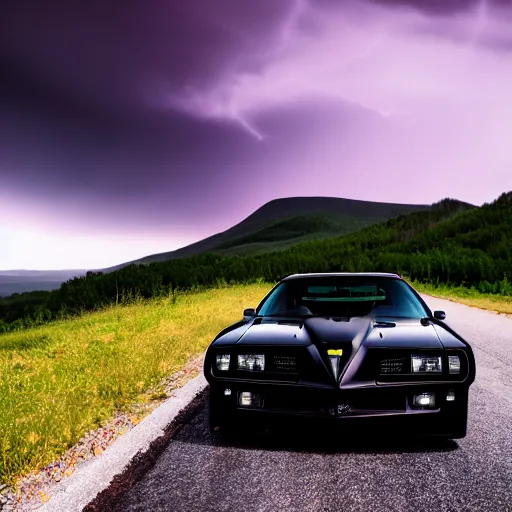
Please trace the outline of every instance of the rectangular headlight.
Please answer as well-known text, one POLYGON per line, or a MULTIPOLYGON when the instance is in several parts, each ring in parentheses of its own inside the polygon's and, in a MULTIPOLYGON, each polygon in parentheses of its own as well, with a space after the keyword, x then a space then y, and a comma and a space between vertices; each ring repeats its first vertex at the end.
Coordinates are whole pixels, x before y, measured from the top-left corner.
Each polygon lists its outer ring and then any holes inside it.
POLYGON ((223 354, 221 355, 217 355, 216 358, 216 363, 217 369, 223 371, 227 371, 229 370, 230 360, 230 355, 228 354, 223 354))
POLYGON ((442 357, 435 356, 413 355, 411 360, 413 373, 442 373, 442 357))
POLYGON ((459 374, 461 369, 461 367, 460 360, 458 356, 448 356, 449 369, 449 373, 452 374, 459 374))
POLYGON ((259 371, 264 371, 265 367, 265 356, 262 354, 248 354, 244 355, 238 355, 238 370, 259 371))

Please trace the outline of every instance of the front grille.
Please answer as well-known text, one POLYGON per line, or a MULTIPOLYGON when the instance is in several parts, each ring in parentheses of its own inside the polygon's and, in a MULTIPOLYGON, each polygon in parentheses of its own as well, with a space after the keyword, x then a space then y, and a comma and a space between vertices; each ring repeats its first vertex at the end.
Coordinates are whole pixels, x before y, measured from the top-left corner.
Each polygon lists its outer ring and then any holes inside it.
POLYGON ((407 363, 410 359, 403 357, 390 357, 381 359, 380 366, 380 374, 400 374, 407 373, 410 371, 409 367, 407 363))
POLYGON ((272 365, 271 369, 275 371, 292 372, 297 372, 297 360, 296 356, 288 355, 277 355, 275 353, 272 357, 272 365))

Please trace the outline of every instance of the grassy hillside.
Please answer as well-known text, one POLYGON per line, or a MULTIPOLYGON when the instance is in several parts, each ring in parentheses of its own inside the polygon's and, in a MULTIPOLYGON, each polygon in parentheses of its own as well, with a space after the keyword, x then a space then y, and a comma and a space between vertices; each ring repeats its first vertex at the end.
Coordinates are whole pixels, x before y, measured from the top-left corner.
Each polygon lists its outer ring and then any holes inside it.
POLYGON ((357 231, 371 225, 387 220, 387 217, 358 216, 354 215, 318 213, 314 214, 296 216, 279 221, 259 230, 238 237, 234 237, 215 247, 211 252, 228 255, 237 254, 241 255, 258 254, 284 249, 305 241, 340 236, 357 231))
POLYGON ((512 315, 512 289, 508 289, 508 293, 501 294, 489 293, 483 293, 475 289, 462 286, 452 286, 441 283, 439 284, 423 283, 416 281, 410 282, 418 292, 432 296, 446 299, 470 306, 506 314, 512 315))
POLYGON ((270 285, 257 284, 215 290, 197 294, 180 294, 173 303, 169 298, 137 303, 126 307, 116 306, 69 321, 57 322, 50 325, 0 336, 0 483, 12 483, 15 478, 29 470, 42 467, 60 455, 90 430, 98 426, 118 410, 129 411, 132 402, 150 400, 153 395, 161 398, 160 381, 181 368, 190 356, 201 353, 221 329, 241 318, 243 309, 257 304, 269 289, 270 285), (152 388, 152 395, 145 394, 152 388))
POLYGON ((313 238, 341 235, 402 214, 406 214, 416 211, 427 211, 430 205, 415 205, 373 202, 329 197, 292 197, 278 199, 268 202, 244 220, 227 230, 175 251, 151 255, 138 260, 106 269, 106 271, 117 270, 131 263, 144 263, 144 264, 188 257, 206 252, 241 253, 263 252, 276 249, 273 245, 278 239, 280 245, 288 246, 304 240, 307 235, 313 238), (307 228, 300 228, 300 222, 306 222, 307 228))
POLYGON ((509 281, 512 270, 512 192, 504 195, 491 204, 468 209, 458 201, 446 200, 432 206, 430 210, 404 215, 344 236, 304 242, 283 250, 263 254, 224 256, 208 253, 182 259, 144 265, 132 265, 108 274, 96 274, 66 282, 57 290, 35 297, 21 295, 17 297, 0 300, 0 330, 19 329, 67 315, 100 308, 134 297, 151 298, 169 294, 172 290, 216 286, 220 283, 250 283, 262 279, 273 282, 284 275, 297 272, 356 271, 379 271, 398 272, 420 282, 435 284, 441 283, 475 289, 483 293, 500 294, 512 294, 512 287, 509 281))

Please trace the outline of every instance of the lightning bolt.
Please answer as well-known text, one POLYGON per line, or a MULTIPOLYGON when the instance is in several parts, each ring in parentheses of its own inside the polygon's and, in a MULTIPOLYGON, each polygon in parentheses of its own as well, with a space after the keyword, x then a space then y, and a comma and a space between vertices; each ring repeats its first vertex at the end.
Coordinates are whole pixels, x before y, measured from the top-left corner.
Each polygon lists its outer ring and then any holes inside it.
POLYGON ((241 127, 257 140, 260 141, 264 140, 265 136, 263 135, 245 119, 236 112, 232 110, 230 113, 230 117, 238 122, 241 127))
MULTIPOLYGON (((297 22, 307 6, 307 0, 295 0, 294 4, 287 19, 285 21, 281 29, 280 41, 274 51, 276 53, 286 45, 292 36, 294 30, 295 30, 297 22)), ((229 116, 234 120, 248 133, 257 140, 262 141, 268 137, 262 134, 236 111, 230 108, 229 116)))

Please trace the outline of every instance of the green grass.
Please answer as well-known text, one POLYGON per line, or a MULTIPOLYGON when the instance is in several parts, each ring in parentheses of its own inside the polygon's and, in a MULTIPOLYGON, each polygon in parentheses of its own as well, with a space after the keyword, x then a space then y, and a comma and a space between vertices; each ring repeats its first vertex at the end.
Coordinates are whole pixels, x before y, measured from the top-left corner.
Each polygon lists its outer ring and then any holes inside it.
POLYGON ((155 387, 168 375, 180 369, 191 356, 201 353, 222 328, 240 319, 244 307, 255 307, 269 289, 270 284, 257 284, 248 286, 236 286, 179 295, 174 305, 171 299, 162 299, 125 306, 116 306, 72 320, 53 323, 42 327, 0 335, 0 482, 12 484, 20 475, 42 467, 61 455, 87 432, 114 415, 116 410, 128 410, 134 402, 144 400, 144 392, 155 387))
POLYGON ((478 292, 475 288, 468 288, 460 286, 456 287, 443 284, 436 285, 413 282, 411 284, 418 292, 427 294, 436 297, 443 298, 458 302, 467 305, 506 314, 512 314, 512 296, 493 294, 487 294, 478 292))

